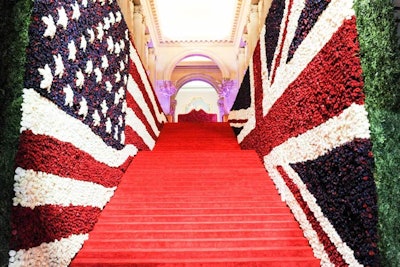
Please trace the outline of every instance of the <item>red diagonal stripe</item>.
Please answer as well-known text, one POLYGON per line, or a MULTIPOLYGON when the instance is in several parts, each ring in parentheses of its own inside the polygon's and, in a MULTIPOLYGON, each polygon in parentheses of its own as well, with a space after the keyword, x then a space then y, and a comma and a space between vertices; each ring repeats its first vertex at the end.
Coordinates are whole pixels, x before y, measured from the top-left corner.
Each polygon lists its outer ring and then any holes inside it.
POLYGON ((147 145, 143 140, 141 136, 129 126, 127 125, 125 126, 125 130, 126 142, 129 143, 134 144, 138 149, 139 150, 143 150, 147 151, 151 149, 147 146, 147 145))
MULTIPOLYGON (((139 73, 133 61, 131 59, 130 61, 130 73, 134 80, 137 84, 139 88, 142 93, 146 103, 150 110, 152 115, 155 120, 156 125, 158 129, 161 129, 161 123, 159 122, 155 113, 155 108, 157 108, 153 106, 147 91, 146 90, 145 86, 143 83, 139 73)), ((160 111, 160 106, 158 102, 157 100, 157 107, 160 111)), ((151 90, 154 95, 154 91, 152 87, 151 90)))
MULTIPOLYGON (((142 109, 137 103, 132 95, 127 90, 126 99, 128 107, 132 109, 135 113, 136 115, 142 122, 145 126, 147 131, 155 141, 157 138, 157 137, 150 125, 147 119, 144 114, 142 109)), ((149 110, 151 110, 151 106, 148 106, 149 110)), ((133 144, 137 145, 134 143, 133 143, 133 144)))
POLYGON ((85 234, 92 230, 101 211, 99 208, 93 207, 73 206, 65 207, 57 205, 45 205, 36 207, 33 209, 26 207, 16 206, 12 208, 11 217, 11 223, 12 233, 10 243, 10 249, 16 250, 23 249, 27 249, 38 246, 43 243, 53 242, 53 241, 68 237, 73 234, 85 234))
POLYGON ((337 250, 335 245, 331 241, 327 234, 322 228, 320 224, 309 207, 307 203, 303 198, 297 186, 290 178, 283 168, 282 166, 276 166, 277 169, 284 180, 286 184, 296 199, 298 203, 302 209, 312 227, 316 232, 320 241, 323 245, 328 256, 331 262, 335 264, 335 266, 347 266, 347 265, 342 256, 337 250))
POLYGON ((282 35, 283 35, 282 39, 282 43, 280 45, 279 52, 277 56, 275 61, 275 65, 272 73, 271 84, 275 83, 274 82, 275 77, 277 68, 280 66, 280 62, 282 57, 283 48, 286 40, 287 30, 289 19, 291 13, 291 9, 293 4, 293 0, 290 0, 289 3, 288 7, 288 11, 285 20, 285 24, 284 29, 282 35))
POLYGON ((263 85, 262 78, 261 57, 260 41, 258 41, 253 54, 253 78, 255 86, 254 87, 254 91, 255 111, 256 121, 261 120, 263 117, 263 111, 262 104, 264 95, 263 92, 262 83, 263 85))
POLYGON ((62 177, 66 177, 84 181, 88 181, 100 184, 106 187, 114 187, 118 184, 123 174, 123 168, 131 158, 130 158, 119 168, 111 167, 94 159, 91 155, 77 148, 73 145, 45 135, 37 135, 29 130, 23 132, 20 137, 20 142, 19 149, 16 156, 16 165, 25 169, 31 169, 37 171, 54 174, 62 177))
MULTIPOLYGON (((297 136, 323 123, 329 119, 338 115, 353 103, 364 104, 362 72, 358 54, 359 50, 355 18, 345 22, 326 45, 308 65, 295 81, 291 83, 282 95, 273 105, 266 116, 261 120, 257 120, 257 128, 245 138, 241 144, 243 148, 255 148, 261 156, 267 155, 274 147, 280 145, 289 138, 297 136)), ((256 99, 256 106, 261 106, 260 99, 256 99)))

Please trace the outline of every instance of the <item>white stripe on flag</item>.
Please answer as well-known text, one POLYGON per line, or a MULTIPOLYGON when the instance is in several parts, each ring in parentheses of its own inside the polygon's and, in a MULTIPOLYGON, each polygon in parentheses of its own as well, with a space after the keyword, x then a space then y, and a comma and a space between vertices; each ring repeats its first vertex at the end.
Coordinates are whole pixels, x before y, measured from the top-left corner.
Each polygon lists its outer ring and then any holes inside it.
POLYGON ((151 135, 148 132, 145 126, 141 120, 137 117, 135 113, 131 108, 127 108, 126 117, 126 125, 130 126, 143 140, 148 147, 149 147, 151 151, 153 149, 155 145, 155 141, 151 135))
MULTIPOLYGON (((145 89, 149 97, 154 110, 157 117, 157 119, 161 124, 161 122, 165 122, 167 121, 165 116, 159 108, 158 109, 157 101, 155 98, 155 93, 152 88, 149 82, 149 79, 138 55, 137 52, 133 46, 131 42, 130 45, 130 57, 131 59, 134 63, 140 75, 142 81, 145 87, 145 89)), ((159 134, 158 132, 157 137, 159 134)))
POLYGON ((160 132, 155 122, 155 119, 151 113, 151 112, 150 108, 146 102, 144 97, 140 89, 134 80, 131 75, 129 75, 128 80, 127 87, 128 93, 130 93, 136 102, 143 112, 145 116, 148 123, 155 134, 157 137, 160 133, 160 132))
POLYGON ((20 205, 24 207, 29 207, 33 209, 35 206, 48 205, 55 205, 68 206, 72 205, 77 206, 90 206, 102 209, 113 195, 116 187, 108 188, 98 184, 91 182, 76 180, 42 172, 37 172, 33 170, 28 170, 18 167, 15 172, 15 182, 14 186, 15 196, 13 199, 13 205, 15 206, 20 205))
POLYGON ((370 138, 369 123, 366 111, 364 105, 360 105, 353 103, 350 107, 346 109, 338 116, 332 118, 320 125, 296 137, 290 138, 280 145, 274 148, 269 154, 264 157, 264 162, 270 162, 276 166, 316 159, 336 147, 352 141, 356 138, 366 139, 370 138))
POLYGON ((339 253, 343 256, 344 260, 351 266, 360 267, 362 266, 357 260, 354 256, 354 252, 341 238, 334 227, 331 223, 325 216, 322 211, 320 207, 317 203, 315 197, 308 191, 307 187, 303 182, 296 172, 288 165, 282 165, 288 175, 296 185, 300 191, 303 198, 307 203, 309 207, 313 213, 313 215, 317 220, 324 231, 329 237, 329 238, 334 244, 339 253))
POLYGON ((22 249, 17 251, 10 251, 9 267, 32 266, 67 266, 70 264, 71 260, 81 248, 84 242, 84 241, 88 239, 88 234, 83 234, 79 235, 72 235, 68 238, 64 238, 48 243, 43 243, 39 246, 30 248, 26 250, 22 249))
MULTIPOLYGON (((266 115, 277 99, 279 99, 287 88, 299 75, 307 66, 331 38, 334 33, 340 28, 345 20, 350 18, 355 14, 352 8, 354 2, 350 0, 333 0, 321 15, 316 23, 303 41, 297 49, 291 61, 287 64, 281 64, 279 68, 277 69, 274 83, 268 88, 264 88, 263 106, 263 114, 266 115)), ((283 51, 284 55, 289 51, 283 51)), ((262 35, 261 39, 265 37, 262 35)))
POLYGON ((117 150, 107 145, 103 141, 98 135, 94 134, 90 128, 79 120, 72 117, 60 109, 53 103, 39 94, 33 89, 24 89, 22 108, 21 131, 30 130, 35 134, 40 134, 50 136, 64 142, 68 142, 83 151, 88 153, 98 161, 106 164, 111 167, 118 167, 124 163, 130 156, 134 156, 138 151, 136 147, 130 144, 125 146, 122 150, 117 150))
POLYGON ((297 221, 299 222, 302 229, 305 237, 309 240, 310 245, 313 249, 314 254, 317 258, 321 259, 321 266, 335 266, 330 260, 328 255, 325 250, 324 245, 320 241, 317 232, 313 228, 303 210, 300 206, 298 202, 290 190, 286 185, 279 172, 275 167, 270 165, 266 166, 266 168, 270 176, 275 184, 278 191, 281 196, 282 200, 286 202, 290 208, 297 221))

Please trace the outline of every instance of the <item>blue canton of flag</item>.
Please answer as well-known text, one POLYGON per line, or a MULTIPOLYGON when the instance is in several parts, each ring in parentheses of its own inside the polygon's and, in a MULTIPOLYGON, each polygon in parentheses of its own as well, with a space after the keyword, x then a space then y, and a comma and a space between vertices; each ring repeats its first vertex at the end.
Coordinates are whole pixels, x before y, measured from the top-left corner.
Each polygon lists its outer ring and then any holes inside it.
POLYGON ((36 1, 30 33, 31 41, 27 51, 29 67, 26 74, 25 87, 33 89, 51 101, 68 114, 78 119, 91 128, 94 133, 100 136, 106 144, 117 149, 122 149, 124 145, 124 134, 126 105, 125 94, 128 77, 129 56, 129 34, 121 13, 116 2, 112 0, 106 5, 106 0, 94 1, 83 0, 79 1, 73 0, 60 1, 45 0, 36 1))

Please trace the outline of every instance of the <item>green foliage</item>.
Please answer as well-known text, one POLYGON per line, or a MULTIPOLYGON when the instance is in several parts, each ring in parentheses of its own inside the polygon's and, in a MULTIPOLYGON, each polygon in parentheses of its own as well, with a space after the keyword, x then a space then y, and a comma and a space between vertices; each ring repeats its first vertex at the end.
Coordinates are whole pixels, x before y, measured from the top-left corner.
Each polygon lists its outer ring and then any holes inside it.
POLYGON ((400 62, 398 56, 398 47, 394 17, 394 10, 392 1, 388 0, 359 0, 354 2, 357 15, 357 22, 361 51, 361 56, 363 67, 365 87, 365 91, 367 95, 367 104, 370 109, 387 109, 396 111, 400 111, 400 93, 399 89, 400 73, 400 62))
POLYGON ((400 54, 395 30, 394 13, 392 1, 388 0, 355 0, 355 6, 361 53, 361 58, 365 84, 366 104, 371 125, 371 134, 375 163, 375 180, 377 185, 378 195, 380 248, 381 258, 381 266, 400 266, 400 178, 400 54))
POLYGON ((8 242, 10 235, 9 219, 11 204, 13 193, 14 157, 17 149, 21 115, 21 97, 22 93, 25 64, 25 49, 28 42, 28 28, 30 20, 30 14, 33 0, 18 0, 14 1, 0 1, 0 34, 1 38, 0 47, 0 148, 0 185, 0 227, 1 231, 0 240, 0 266, 4 266, 8 265, 8 242))

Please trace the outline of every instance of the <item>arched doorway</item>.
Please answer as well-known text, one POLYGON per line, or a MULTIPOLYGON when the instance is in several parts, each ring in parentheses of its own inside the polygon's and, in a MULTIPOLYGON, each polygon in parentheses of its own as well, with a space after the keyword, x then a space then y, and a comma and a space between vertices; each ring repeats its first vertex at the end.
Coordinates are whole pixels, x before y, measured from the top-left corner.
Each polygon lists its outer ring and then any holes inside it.
POLYGON ((180 88, 175 96, 174 101, 175 106, 174 109, 174 121, 178 121, 178 114, 186 114, 194 110, 202 110, 210 114, 217 114, 218 121, 221 121, 221 116, 218 103, 219 99, 219 96, 216 89, 210 84, 206 82, 199 80, 194 80, 186 83, 180 88))

